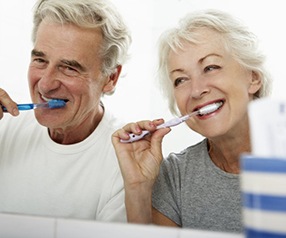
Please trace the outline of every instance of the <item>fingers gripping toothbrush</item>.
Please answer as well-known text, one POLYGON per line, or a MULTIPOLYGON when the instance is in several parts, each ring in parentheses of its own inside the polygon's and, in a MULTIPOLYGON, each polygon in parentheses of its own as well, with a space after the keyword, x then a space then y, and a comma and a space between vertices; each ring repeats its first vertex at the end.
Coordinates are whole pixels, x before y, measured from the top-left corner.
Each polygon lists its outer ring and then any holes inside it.
MULTIPOLYGON (((199 114, 203 115, 211 113, 218 109, 222 104, 221 102, 217 103, 216 103, 208 105, 197 110, 187 115, 182 116, 180 117, 174 118, 158 126, 157 127, 156 129, 166 128, 175 126, 180 124, 185 121, 191 117, 199 114)), ((140 140, 141 139, 147 135, 151 133, 151 132, 147 130, 143 130, 141 134, 139 135, 138 135, 131 133, 129 134, 130 138, 127 140, 120 139, 122 140, 119 140, 123 143, 128 143, 140 140)))

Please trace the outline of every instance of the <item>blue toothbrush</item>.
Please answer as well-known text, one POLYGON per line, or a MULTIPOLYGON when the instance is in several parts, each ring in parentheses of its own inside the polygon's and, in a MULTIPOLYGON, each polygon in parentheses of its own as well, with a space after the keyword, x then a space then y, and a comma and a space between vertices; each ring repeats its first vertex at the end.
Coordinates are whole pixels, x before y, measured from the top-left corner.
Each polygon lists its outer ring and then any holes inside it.
MULTIPOLYGON (((66 103, 64 100, 58 99, 53 99, 44 103, 39 103, 37 104, 33 103, 21 104, 17 104, 18 109, 21 110, 30 110, 38 108, 45 108, 54 109, 63 107, 67 104, 66 103)), ((7 107, 1 106, 3 112, 8 112, 6 108, 7 107)))

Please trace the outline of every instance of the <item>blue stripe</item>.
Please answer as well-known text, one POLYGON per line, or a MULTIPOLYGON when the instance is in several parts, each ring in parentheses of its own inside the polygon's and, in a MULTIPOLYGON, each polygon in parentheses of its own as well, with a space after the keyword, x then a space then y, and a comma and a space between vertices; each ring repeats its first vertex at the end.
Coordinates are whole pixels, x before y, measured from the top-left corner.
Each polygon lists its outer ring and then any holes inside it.
POLYGON ((266 172, 273 173, 286 173, 286 157, 285 159, 271 158, 261 158, 250 156, 242 156, 241 159, 241 170, 244 171, 266 172))
POLYGON ((243 206, 252 209, 256 209, 269 211, 280 212, 286 212, 286 197, 284 196, 276 196, 256 194, 246 193, 242 193, 243 199, 243 206))
POLYGON ((245 237, 248 238, 284 238, 286 237, 286 233, 278 233, 267 231, 257 230, 249 228, 245 228, 245 237))

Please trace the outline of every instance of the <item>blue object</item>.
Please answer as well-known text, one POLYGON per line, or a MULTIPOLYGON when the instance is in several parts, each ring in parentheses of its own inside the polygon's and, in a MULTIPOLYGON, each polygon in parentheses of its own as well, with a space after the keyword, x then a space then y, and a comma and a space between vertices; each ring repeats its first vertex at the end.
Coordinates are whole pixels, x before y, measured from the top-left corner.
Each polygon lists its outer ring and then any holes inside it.
POLYGON ((259 194, 243 192, 242 195, 244 207, 246 207, 250 209, 256 209, 268 211, 272 211, 280 213, 285 213, 286 211, 286 205, 285 200, 286 202, 286 197, 282 195, 278 195, 272 194, 274 195, 264 194, 259 194))
MULTIPOLYGON (((52 109, 64 107, 66 104, 67 103, 63 100, 59 99, 53 99, 49 101, 48 102, 36 104, 32 103, 24 104, 17 104, 18 109, 23 111, 24 110, 30 110, 38 108, 48 108, 52 109)), ((2 106, 1 107, 3 111, 3 112, 7 112, 7 111, 6 107, 2 106)))

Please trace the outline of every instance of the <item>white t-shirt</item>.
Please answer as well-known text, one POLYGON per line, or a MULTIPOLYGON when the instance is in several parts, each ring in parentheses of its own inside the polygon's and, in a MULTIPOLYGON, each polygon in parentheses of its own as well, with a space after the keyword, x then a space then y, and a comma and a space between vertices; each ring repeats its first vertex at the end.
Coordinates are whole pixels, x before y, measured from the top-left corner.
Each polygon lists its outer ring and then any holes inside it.
POLYGON ((126 222, 126 216, 124 202, 124 187, 117 159, 111 141, 111 136, 114 131, 122 126, 109 112, 105 111, 103 118, 95 131, 82 142, 71 145, 60 145, 50 139, 47 128, 39 125, 34 116, 33 112, 22 112, 17 118, 6 114, 0 122, 0 212, 25 214, 43 216, 78 219, 92 219, 100 221, 111 221, 126 222))

